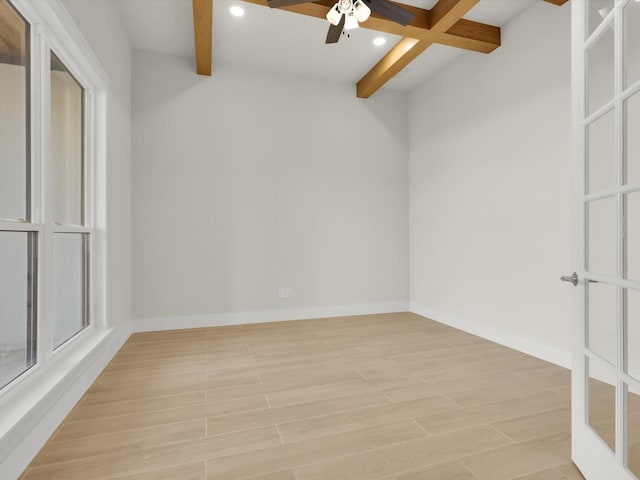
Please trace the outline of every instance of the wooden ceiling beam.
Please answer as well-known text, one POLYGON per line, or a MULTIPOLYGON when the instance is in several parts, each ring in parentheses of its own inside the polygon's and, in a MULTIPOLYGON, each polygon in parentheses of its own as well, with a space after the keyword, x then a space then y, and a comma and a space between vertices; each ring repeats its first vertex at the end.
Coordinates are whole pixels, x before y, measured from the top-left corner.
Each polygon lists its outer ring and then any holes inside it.
MULTIPOLYGON (((361 27, 382 32, 455 47, 485 53, 489 53, 500 46, 500 29, 497 27, 467 20, 461 19, 456 22, 447 30, 442 32, 432 31, 431 11, 403 4, 397 4, 417 15, 408 26, 403 26, 376 14, 372 13, 369 19, 361 24, 361 27)), ((335 4, 335 0, 317 0, 319 1, 283 7, 279 9, 318 18, 325 19, 326 13, 335 4)), ((244 0, 245 2, 269 7, 266 0, 244 0)))
POLYGON ((212 6, 213 0, 192 0, 193 8, 194 33, 196 65, 197 74, 202 75, 211 76, 212 68, 212 6))
POLYGON ((429 47, 432 43, 407 37, 404 37, 363 77, 357 83, 357 96, 360 98, 368 98, 425 50, 429 47))
POLYGON ((435 32, 445 32, 457 22, 472 8, 479 3, 479 0, 439 0, 437 4, 431 9, 431 24, 430 29, 435 32))
MULTIPOLYGON (((425 50, 432 45, 433 41, 416 39, 408 37, 404 37, 363 77, 357 82, 357 97, 362 98, 368 98, 396 75, 400 71, 425 50)), ((481 0, 439 0, 430 12, 430 31, 436 34, 446 32, 460 21, 462 17, 481 0)))

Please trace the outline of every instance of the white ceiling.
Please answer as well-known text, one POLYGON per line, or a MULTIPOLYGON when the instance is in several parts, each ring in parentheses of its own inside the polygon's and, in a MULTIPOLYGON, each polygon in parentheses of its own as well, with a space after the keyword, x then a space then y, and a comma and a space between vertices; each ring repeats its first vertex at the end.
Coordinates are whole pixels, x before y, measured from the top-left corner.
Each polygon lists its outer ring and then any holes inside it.
MULTIPOLYGON (((355 83, 374 65, 379 61, 399 37, 362 28, 352 31, 350 38, 342 37, 338 44, 326 46, 324 42, 329 23, 324 20, 246 3, 239 0, 214 0, 213 52, 214 70, 216 61, 238 63, 314 77, 355 83), (231 5, 241 5, 246 11, 245 17, 235 18, 228 12, 231 5), (378 36, 385 36, 388 42, 382 47, 375 47, 371 41, 378 36)), ((194 57, 192 0, 116 0, 124 20, 133 47, 142 50, 194 57)), ((383 88, 410 91, 460 55, 482 55, 435 44, 423 53, 383 88)), ((538 0, 482 0, 464 18, 502 27, 538 0)), ((437 0, 404 0, 405 3, 424 8, 431 8, 437 0)))

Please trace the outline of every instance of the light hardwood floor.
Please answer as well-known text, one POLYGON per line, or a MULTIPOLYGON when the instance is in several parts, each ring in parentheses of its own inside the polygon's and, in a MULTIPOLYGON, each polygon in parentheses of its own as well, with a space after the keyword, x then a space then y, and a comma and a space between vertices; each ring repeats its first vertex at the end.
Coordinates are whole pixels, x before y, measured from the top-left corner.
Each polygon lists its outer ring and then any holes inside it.
MULTIPOLYGON (((78 403, 21 477, 27 480, 242 480, 562 480, 583 478, 570 461, 570 373, 564 369, 410 313, 391 314, 134 334, 78 403)), ((594 417, 606 427, 607 413, 594 417)))

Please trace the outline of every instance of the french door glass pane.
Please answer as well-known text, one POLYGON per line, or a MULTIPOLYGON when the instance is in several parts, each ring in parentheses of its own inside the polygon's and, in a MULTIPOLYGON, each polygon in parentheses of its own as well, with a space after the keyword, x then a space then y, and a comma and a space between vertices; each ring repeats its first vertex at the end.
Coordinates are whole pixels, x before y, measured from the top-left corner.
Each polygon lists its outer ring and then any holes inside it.
POLYGON ((62 225, 83 225, 83 98, 84 94, 83 89, 55 54, 51 53, 51 154, 52 190, 50 211, 52 220, 62 225))
POLYGON ((612 188, 615 186, 615 160, 616 156, 615 143, 614 109, 610 111, 596 120, 587 127, 588 149, 587 153, 588 163, 588 182, 587 189, 588 193, 593 193, 612 188))
POLYGON ((53 280, 54 304, 53 333, 53 347, 57 348, 84 328, 88 324, 87 307, 88 298, 87 251, 86 245, 88 236, 84 234, 54 233, 53 249, 54 255, 53 262, 54 276, 53 280))
POLYGON ((35 350, 35 343, 36 339, 34 318, 35 312, 30 310, 35 307, 32 303, 34 298, 33 294, 36 280, 31 256, 33 251, 32 243, 35 238, 35 234, 24 232, 16 232, 0 231, 0 389, 35 364, 36 359, 35 350))
POLYGON ((589 283, 587 292, 588 296, 588 347, 596 353, 614 365, 617 364, 616 358, 617 350, 616 344, 617 324, 617 291, 615 286, 601 283, 589 283))
POLYGON ((28 45, 29 31, 28 25, 6 0, 0 0, 0 153, 0 219, 18 220, 28 218, 28 138, 29 101, 27 96, 29 77, 29 49, 28 45))
POLYGON ((614 0, 590 0, 586 2, 587 8, 587 38, 591 35, 613 8, 614 4, 614 0))
POLYGON ((611 197, 603 199, 589 202, 587 206, 588 228, 588 255, 587 259, 589 272, 612 276, 617 274, 616 262, 617 256, 616 232, 617 228, 616 220, 617 204, 615 197, 611 197))
POLYGON ((592 372, 593 361, 590 360, 588 370, 587 395, 588 407, 588 423, 597 434, 612 451, 615 451, 615 387, 610 383, 598 380, 592 372))
POLYGON ((605 30, 596 41, 592 44, 587 52, 587 115, 591 114, 607 102, 612 100, 614 95, 614 29, 611 27, 605 30))
MULTIPOLYGON (((640 291, 637 290, 627 289, 627 364, 628 366, 627 373, 640 382, 640 291)), ((640 411, 637 413, 640 415, 640 411)))
POLYGON ((626 203, 626 243, 627 249, 626 262, 627 278, 636 281, 640 281, 640 192, 636 192, 625 195, 626 203))
MULTIPOLYGON (((633 185, 640 185, 640 135, 637 134, 640 130, 640 91, 631 97, 625 102, 627 119, 626 128, 627 153, 626 156, 626 183, 633 185)), ((640 55, 640 49, 637 54, 640 55)))
POLYGON ((640 478, 640 392, 627 388, 627 407, 628 411, 627 422, 627 441, 628 445, 627 464, 627 468, 638 478, 640 478))
POLYGON ((640 29, 637 28, 640 23, 640 2, 632 1, 624 8, 625 18, 624 52, 626 76, 625 88, 630 86, 640 79, 640 29))
POLYGON ((628 450, 627 457, 627 468, 638 478, 640 478, 640 392, 627 387, 627 446, 628 450))

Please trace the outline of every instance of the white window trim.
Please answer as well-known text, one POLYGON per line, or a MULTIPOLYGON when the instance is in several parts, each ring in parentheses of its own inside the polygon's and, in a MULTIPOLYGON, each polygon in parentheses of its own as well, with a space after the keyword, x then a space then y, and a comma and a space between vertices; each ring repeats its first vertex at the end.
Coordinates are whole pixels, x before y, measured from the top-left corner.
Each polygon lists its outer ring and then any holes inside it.
MULTIPOLYGON (((51 262, 51 252, 46 252, 43 236, 56 231, 87 231, 84 227, 59 227, 44 224, 42 215, 45 204, 42 194, 47 172, 45 167, 49 153, 49 73, 50 48, 86 89, 85 111, 85 181, 89 187, 85 202, 88 214, 87 227, 91 231, 90 312, 90 325, 53 352, 52 348, 52 326, 42 328, 43 311, 51 311, 52 300, 51 287, 42 285, 41 267, 38 276, 37 363, 0 391, 0 447, 13 445, 26 433, 16 426, 41 405, 43 397, 64 382, 68 382, 71 371, 76 373, 78 363, 88 356, 111 333, 107 319, 106 298, 107 294, 106 267, 106 154, 107 97, 110 83, 109 78, 60 0, 37 1, 29 0, 10 0, 30 25, 31 69, 31 128, 32 224, 0 221, 0 229, 39 232, 38 255, 45 262, 51 262)), ((4 452, 9 453, 8 449, 0 448, 4 452)))

